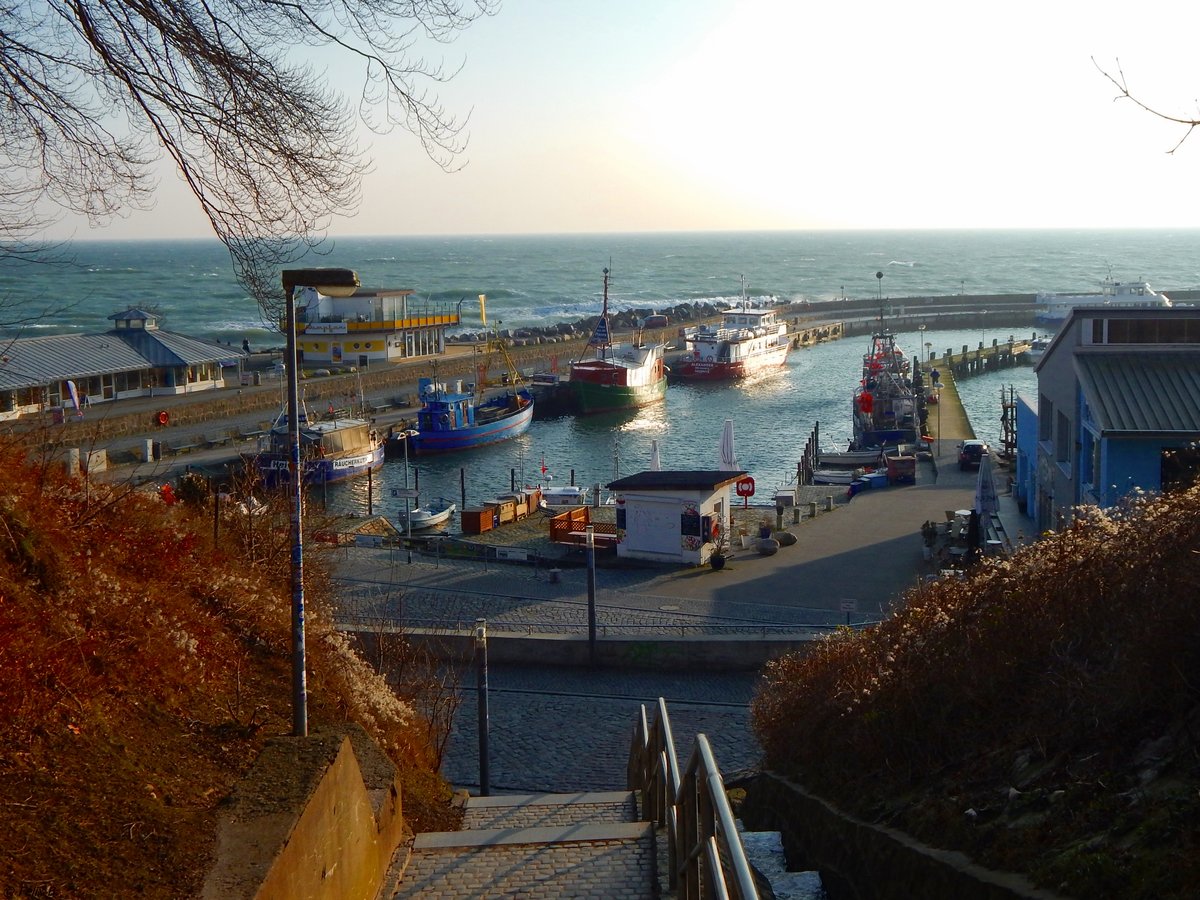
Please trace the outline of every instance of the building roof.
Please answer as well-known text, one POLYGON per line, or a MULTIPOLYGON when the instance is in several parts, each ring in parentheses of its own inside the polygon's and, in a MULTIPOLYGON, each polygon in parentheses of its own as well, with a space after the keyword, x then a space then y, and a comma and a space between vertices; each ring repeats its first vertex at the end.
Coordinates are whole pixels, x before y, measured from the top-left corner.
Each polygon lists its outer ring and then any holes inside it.
POLYGON ((233 365, 238 354, 233 348, 160 330, 147 331, 120 329, 97 334, 44 336, 15 339, 6 344, 0 344, 0 390, 17 390, 46 385, 60 380, 89 378, 108 374, 160 367, 172 367, 217 362, 223 365, 233 365))
POLYGON ((1103 434, 1161 434, 1200 433, 1200 348, 1194 351, 1187 350, 1156 352, 1094 352, 1076 355, 1076 371, 1093 420, 1103 434))
POLYGON ((631 490, 648 491, 714 491, 734 483, 748 474, 743 471, 708 470, 675 470, 659 471, 649 470, 615 480, 607 485, 608 489, 614 491, 627 491, 631 490))

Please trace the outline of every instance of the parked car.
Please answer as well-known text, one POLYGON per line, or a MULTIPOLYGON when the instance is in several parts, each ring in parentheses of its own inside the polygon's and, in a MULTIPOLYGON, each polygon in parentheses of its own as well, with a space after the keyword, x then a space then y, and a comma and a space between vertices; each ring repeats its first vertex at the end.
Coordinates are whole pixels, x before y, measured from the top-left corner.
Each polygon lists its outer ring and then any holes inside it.
POLYGON ((969 440, 959 444, 959 469, 965 471, 972 468, 978 468, 982 457, 990 452, 987 443, 981 440, 969 440))

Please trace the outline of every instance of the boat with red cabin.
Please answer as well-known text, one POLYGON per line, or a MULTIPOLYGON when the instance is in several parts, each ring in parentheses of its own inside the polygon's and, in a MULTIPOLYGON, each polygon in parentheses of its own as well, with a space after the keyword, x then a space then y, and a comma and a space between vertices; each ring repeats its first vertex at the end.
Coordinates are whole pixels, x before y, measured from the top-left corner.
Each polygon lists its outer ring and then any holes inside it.
POLYGON ((683 333, 690 350, 672 363, 669 374, 673 379, 699 381, 740 379, 767 370, 783 368, 791 345, 786 322, 779 321, 775 309, 751 308, 747 299, 743 276, 741 305, 724 311, 720 325, 704 324, 683 333))

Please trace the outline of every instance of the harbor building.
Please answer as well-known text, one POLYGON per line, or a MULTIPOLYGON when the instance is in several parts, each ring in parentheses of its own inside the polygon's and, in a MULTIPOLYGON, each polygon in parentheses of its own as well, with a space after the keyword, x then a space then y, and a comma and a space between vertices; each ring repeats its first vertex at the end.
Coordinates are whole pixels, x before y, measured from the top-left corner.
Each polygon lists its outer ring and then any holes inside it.
POLYGON ((223 368, 240 366, 242 356, 232 347, 160 329, 157 315, 136 307, 109 316, 114 328, 99 334, 58 335, 14 339, 0 347, 0 422, 49 410, 60 415, 77 415, 89 405, 134 397, 179 395, 218 389, 225 385, 223 368))
POLYGON ((1024 503, 1039 533, 1068 526, 1081 504, 1110 509, 1137 491, 1164 492, 1192 485, 1200 468, 1200 308, 1127 308, 1079 307, 1071 313, 1036 366, 1037 398, 1023 398, 1017 409, 1017 459, 1013 494, 1024 503))
POLYGON ((297 348, 304 364, 353 365, 365 370, 373 363, 391 363, 440 354, 446 349, 446 328, 460 325, 462 300, 454 304, 414 299, 414 291, 407 289, 359 288, 349 297, 330 297, 320 294, 312 287, 297 290, 297 348))

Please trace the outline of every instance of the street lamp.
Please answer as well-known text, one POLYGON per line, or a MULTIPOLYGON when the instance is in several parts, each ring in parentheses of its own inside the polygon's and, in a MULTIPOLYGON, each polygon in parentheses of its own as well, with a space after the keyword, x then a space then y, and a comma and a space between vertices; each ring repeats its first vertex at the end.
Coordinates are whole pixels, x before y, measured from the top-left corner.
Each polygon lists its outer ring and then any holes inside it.
POLYGON ((353 295, 359 285, 358 275, 352 270, 332 268, 282 270, 282 285, 286 294, 286 353, 285 357, 288 393, 287 406, 289 441, 289 465, 291 477, 290 510, 292 622, 293 737, 307 737, 306 653, 305 644, 302 525, 303 474, 300 455, 299 392, 296 315, 294 302, 296 287, 310 287, 327 296, 346 297, 353 295))

